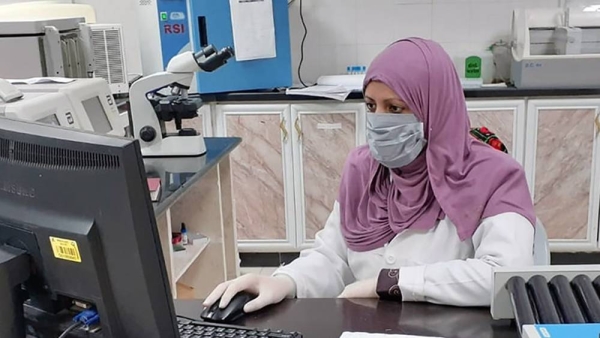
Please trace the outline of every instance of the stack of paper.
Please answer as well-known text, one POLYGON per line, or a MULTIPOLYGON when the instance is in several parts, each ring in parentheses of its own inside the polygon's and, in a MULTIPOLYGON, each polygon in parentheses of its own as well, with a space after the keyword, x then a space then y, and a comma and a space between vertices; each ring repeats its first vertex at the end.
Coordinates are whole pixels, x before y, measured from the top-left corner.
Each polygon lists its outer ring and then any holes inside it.
POLYGON ((317 85, 309 87, 300 89, 287 89, 286 92, 287 95, 304 95, 308 96, 321 97, 333 99, 341 101, 345 101, 351 92, 352 91, 342 86, 336 85, 329 86, 327 85, 317 85))
MULTIPOLYGON (((437 338, 435 337, 417 336, 411 335, 383 334, 360 333, 357 332, 344 332, 340 338, 437 338)), ((439 338, 441 337, 436 337, 439 338)))

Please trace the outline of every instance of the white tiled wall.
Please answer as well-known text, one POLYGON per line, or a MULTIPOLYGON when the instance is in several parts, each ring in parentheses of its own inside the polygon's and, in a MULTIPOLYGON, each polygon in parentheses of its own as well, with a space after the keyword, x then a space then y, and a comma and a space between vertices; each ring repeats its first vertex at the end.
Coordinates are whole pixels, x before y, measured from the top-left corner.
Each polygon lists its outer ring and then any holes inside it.
MULTIPOLYGON (((459 58, 474 54, 484 56, 484 73, 491 75, 491 54, 485 50, 494 42, 500 39, 509 39, 512 13, 514 8, 555 7, 559 5, 560 0, 302 0, 304 17, 308 29, 302 73, 304 82, 314 82, 318 76, 324 74, 345 74, 347 65, 367 65, 388 44, 403 37, 416 36, 432 39, 441 43, 454 59, 461 73, 459 58)), ((296 70, 300 59, 300 46, 303 30, 299 16, 299 0, 295 0, 290 11, 293 61, 296 70)))

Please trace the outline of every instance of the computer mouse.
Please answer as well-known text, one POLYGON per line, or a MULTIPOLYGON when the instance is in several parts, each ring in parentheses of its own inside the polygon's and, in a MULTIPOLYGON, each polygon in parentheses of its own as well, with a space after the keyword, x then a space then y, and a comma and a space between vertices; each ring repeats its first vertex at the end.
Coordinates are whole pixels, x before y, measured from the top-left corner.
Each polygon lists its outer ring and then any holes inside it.
POLYGON ((220 299, 216 301, 213 305, 205 309, 201 314, 201 318, 206 321, 221 323, 231 323, 238 320, 245 315, 243 308, 245 304, 256 298, 255 295, 245 292, 240 292, 234 296, 228 305, 224 309, 219 308, 220 299))

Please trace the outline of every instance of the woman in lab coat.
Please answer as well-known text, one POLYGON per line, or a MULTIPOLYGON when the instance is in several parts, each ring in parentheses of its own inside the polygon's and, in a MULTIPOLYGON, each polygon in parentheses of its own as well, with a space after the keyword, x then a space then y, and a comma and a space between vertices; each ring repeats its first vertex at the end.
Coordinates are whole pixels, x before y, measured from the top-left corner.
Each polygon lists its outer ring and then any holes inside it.
POLYGON ((314 247, 301 253, 300 257, 290 264, 280 268, 271 276, 246 275, 219 285, 203 304, 208 307, 221 298, 220 306, 226 306, 236 293, 246 290, 259 296, 245 305, 245 312, 251 312, 290 297, 382 298, 400 301, 420 301, 459 306, 487 306, 491 301, 492 267, 532 265, 535 216, 523 168, 509 156, 469 136, 469 121, 462 87, 451 60, 439 44, 431 41, 415 38, 401 40, 389 46, 372 62, 365 77, 364 91, 367 108, 367 145, 358 147, 350 153, 344 167, 337 201, 323 229, 317 235, 314 247))

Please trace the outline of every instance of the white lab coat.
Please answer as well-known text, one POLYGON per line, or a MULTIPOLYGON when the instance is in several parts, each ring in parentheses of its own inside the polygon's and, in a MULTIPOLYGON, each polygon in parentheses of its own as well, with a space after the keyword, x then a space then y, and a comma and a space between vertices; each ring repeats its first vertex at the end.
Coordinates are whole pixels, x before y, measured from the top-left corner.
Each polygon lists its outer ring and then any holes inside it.
POLYGON ((296 298, 334 298, 341 294, 346 285, 358 281, 377 277, 382 268, 400 268, 399 285, 404 301, 422 301, 434 303, 461 306, 489 306, 491 300, 492 268, 499 266, 528 266, 533 265, 534 226, 524 217, 516 213, 504 213, 483 220, 471 239, 460 241, 455 226, 448 218, 439 221, 435 227, 428 231, 408 229, 400 233, 382 248, 366 252, 356 252, 348 249, 341 232, 339 204, 336 202, 323 230, 316 235, 314 247, 301 252, 300 257, 287 266, 280 267, 273 275, 283 274, 291 277, 296 285, 296 298))

